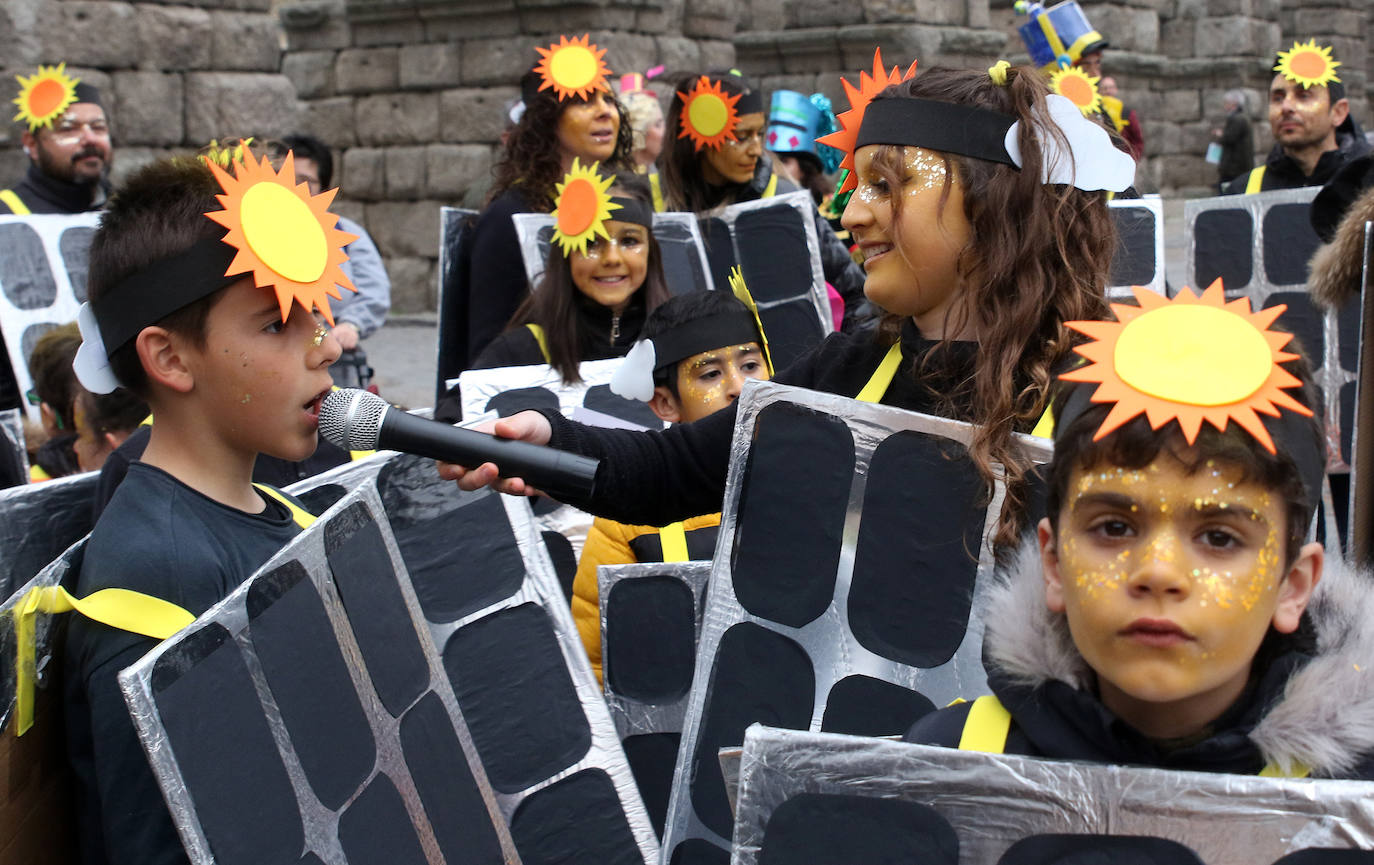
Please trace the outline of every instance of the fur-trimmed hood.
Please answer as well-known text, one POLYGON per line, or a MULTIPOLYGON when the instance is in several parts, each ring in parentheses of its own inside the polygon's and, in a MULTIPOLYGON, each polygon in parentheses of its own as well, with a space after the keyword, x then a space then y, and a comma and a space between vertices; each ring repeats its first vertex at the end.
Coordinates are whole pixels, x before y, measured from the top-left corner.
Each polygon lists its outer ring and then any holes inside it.
POLYGON ((1374 186, 1366 189, 1352 202, 1339 222, 1332 240, 1319 248, 1309 263, 1309 289, 1316 302, 1323 307, 1338 308, 1350 298, 1360 293, 1364 256, 1364 223, 1374 219, 1374 186))
MULTIPOLYGON (((1286 769, 1296 764, 1309 767, 1316 776, 1347 777, 1374 752, 1374 590, 1371 575, 1354 571, 1345 562, 1328 558, 1308 612, 1317 634, 1318 654, 1297 668, 1277 690, 1279 696, 1246 735, 1267 762, 1286 769)), ((1093 676, 1072 642, 1065 616, 1047 610, 1037 545, 1031 537, 990 592, 983 652, 991 679, 1034 690, 1059 681, 1082 693, 1092 691, 1093 676)))

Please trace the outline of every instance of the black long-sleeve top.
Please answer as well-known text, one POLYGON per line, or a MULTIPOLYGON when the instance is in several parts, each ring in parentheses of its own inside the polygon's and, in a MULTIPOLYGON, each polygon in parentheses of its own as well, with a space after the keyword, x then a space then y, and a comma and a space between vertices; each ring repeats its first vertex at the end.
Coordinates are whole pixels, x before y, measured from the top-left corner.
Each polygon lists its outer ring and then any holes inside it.
MULTIPOLYGON (((542 412, 553 427, 551 446, 602 460, 592 498, 567 501, 593 514, 626 523, 661 525, 721 509, 737 407, 733 405, 695 423, 676 425, 661 433, 597 429, 570 421, 553 411, 542 412)), ((836 333, 774 378, 779 382, 854 398, 869 380, 890 347, 867 335, 836 333)), ((901 330, 902 362, 881 404, 926 413, 939 413, 938 395, 971 375, 978 346, 973 342, 952 342, 939 363, 927 367, 922 380, 917 381, 914 365, 938 343, 921 337, 913 322, 907 320, 901 330)))

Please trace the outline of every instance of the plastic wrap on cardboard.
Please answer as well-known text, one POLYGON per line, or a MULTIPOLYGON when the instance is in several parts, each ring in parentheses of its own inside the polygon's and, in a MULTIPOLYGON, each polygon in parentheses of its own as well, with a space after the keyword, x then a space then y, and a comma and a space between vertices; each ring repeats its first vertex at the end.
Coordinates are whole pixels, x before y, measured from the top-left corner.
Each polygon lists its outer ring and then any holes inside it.
POLYGON ((791 731, 755 726, 748 731, 741 766, 732 864, 751 865, 763 861, 796 861, 785 856, 810 831, 824 831, 826 826, 799 827, 796 818, 814 808, 825 814, 866 814, 874 820, 863 824, 893 861, 946 862, 985 865, 998 862, 1012 845, 1037 835, 1136 836, 1128 841, 1139 849, 1149 837, 1190 849, 1205 865, 1269 865, 1292 851, 1314 848, 1374 848, 1374 782, 1298 780, 1103 765, 971 752, 875 739, 791 731), (920 849, 932 839, 947 839, 956 838, 957 859, 949 850, 920 849), (919 822, 928 826, 925 834, 909 830, 919 822), (894 831, 887 834, 885 822, 895 819, 894 831))
POLYGON ((259 862, 309 851, 324 861, 537 862, 601 844, 623 851, 605 861, 648 862, 656 850, 629 770, 525 501, 483 491, 464 493, 434 474, 432 461, 405 455, 381 455, 348 494, 224 601, 120 675, 121 687, 193 862, 259 862), (544 816, 572 795, 601 809, 592 819, 562 823, 544 816))
MULTIPOLYGON (((1324 422, 1328 440, 1328 473, 1349 473, 1356 387, 1359 365, 1361 312, 1358 294, 1339 310, 1321 309, 1311 299, 1307 288, 1308 262, 1321 242, 1309 223, 1310 204, 1320 187, 1295 189, 1185 201, 1186 261, 1189 284, 1199 292, 1221 277, 1228 298, 1249 297, 1254 309, 1287 304, 1282 324, 1306 356, 1325 402, 1324 422)), ((1334 517, 1328 492, 1325 503, 1329 517, 1334 517)))
MULTIPOLYGON (((86 300, 86 277, 90 242, 100 217, 99 212, 76 214, 0 215, 0 329, 20 393, 28 391, 33 385, 27 362, 39 338, 53 328, 76 320, 78 307, 86 300)), ((34 422, 39 421, 38 408, 24 402, 23 408, 34 422)))
POLYGON ((693 671, 692 667, 663 663, 664 642, 675 643, 666 653, 672 658, 695 658, 705 604, 706 586, 712 566, 709 560, 667 563, 644 563, 599 566, 598 574, 604 694, 622 740, 633 736, 681 732, 693 671), (634 595, 626 604, 637 618, 633 630, 608 629, 607 610, 618 594, 634 595), (654 656, 645 658, 646 650, 654 652, 654 656), (623 646, 617 641, 617 636, 627 641, 623 646))
MULTIPOLYGON (((982 612, 994 562, 988 541, 1005 496, 1000 482, 989 497, 981 480, 963 455, 972 432, 968 424, 772 383, 749 382, 740 399, 722 519, 665 832, 665 858, 684 844, 728 850, 731 820, 717 758, 718 748, 740 745, 746 725, 758 721, 799 729, 878 735, 903 734, 921 715, 956 698, 983 694, 986 680, 981 661, 982 612)), ((1049 442, 1024 436, 1018 440, 1033 463, 1049 459, 1049 442)))
POLYGON ((1133 286, 1143 286, 1162 295, 1166 293, 1164 208, 1162 199, 1156 194, 1134 199, 1115 198, 1108 203, 1117 231, 1117 249, 1113 258, 1107 293, 1110 298, 1131 299, 1133 286))
POLYGON ((33 612, 26 628, 31 624, 32 654, 20 651, 20 607, 33 591, 62 584, 72 566, 80 560, 82 544, 73 544, 28 581, 15 589, 0 606, 0 731, 6 730, 15 713, 17 674, 20 663, 33 663, 33 668, 29 672, 38 690, 47 690, 54 664, 61 661, 53 658, 53 615, 41 612, 33 612))
POLYGON ((93 472, 0 490, 0 561, 0 597, 7 597, 19 586, 31 579, 75 542, 89 533, 92 526, 93 503, 98 474, 93 472))
POLYGON ((23 415, 20 409, 15 408, 0 412, 0 489, 15 487, 29 482, 29 466, 23 431, 23 415))
MULTIPOLYGON (((653 231, 663 258, 663 268, 668 290, 674 295, 700 290, 710 290, 714 287, 696 215, 684 212, 661 212, 653 214, 653 231)), ((554 228, 554 220, 551 214, 525 213, 512 216, 528 281, 536 290, 547 261, 554 228)))
POLYGON ((467 306, 471 297, 466 249, 479 212, 474 210, 451 207, 440 207, 439 247, 436 274, 437 285, 436 384, 435 402, 447 391, 446 379, 457 376, 466 366, 468 361, 467 306))

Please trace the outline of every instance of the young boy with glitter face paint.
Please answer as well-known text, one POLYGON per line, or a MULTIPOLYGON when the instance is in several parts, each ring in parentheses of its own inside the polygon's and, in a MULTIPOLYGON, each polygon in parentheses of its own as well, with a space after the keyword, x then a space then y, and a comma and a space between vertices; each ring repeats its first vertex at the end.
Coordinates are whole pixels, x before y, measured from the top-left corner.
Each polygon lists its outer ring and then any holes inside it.
POLYGON ((281 492, 251 483, 258 454, 302 461, 316 448, 319 405, 333 384, 327 368, 340 354, 339 344, 322 322, 330 319, 328 296, 350 286, 339 267, 351 235, 338 231, 326 208, 332 195, 311 196, 304 184, 297 186, 289 156, 280 173, 249 155, 226 169, 186 156, 153 163, 135 173, 113 197, 91 247, 89 297, 78 318, 83 339, 74 366, 86 389, 105 394, 121 386, 146 400, 156 418, 146 450, 130 468, 88 539, 72 593, 82 599, 112 587, 145 595, 163 614, 154 625, 147 618, 94 619, 73 613, 66 636, 63 683, 68 752, 76 782, 76 823, 83 862, 140 863, 186 861, 184 851, 119 689, 116 674, 233 591, 312 519, 281 492))
MULTIPOLYGON (((676 296, 654 310, 645 322, 641 340, 632 350, 610 386, 618 395, 646 401, 659 418, 670 423, 689 423, 733 405, 747 379, 771 380, 772 369, 757 317, 739 300, 724 291, 707 291, 676 296)), ((598 580, 597 567, 606 565, 710 559, 715 549, 720 512, 693 517, 662 527, 626 524, 597 516, 588 532, 573 585, 572 612, 593 668, 600 681, 602 674, 598 580)))
POLYGON ((1056 399, 1055 457, 1048 468, 1048 514, 1016 563, 989 595, 984 654, 992 696, 950 707, 919 720, 907 738, 921 743, 1058 758, 1242 774, 1374 778, 1374 689, 1359 672, 1374 661, 1374 638, 1364 626, 1374 606, 1341 562, 1325 562, 1320 543, 1305 542, 1323 478, 1326 450, 1310 376, 1302 357, 1280 350, 1288 335, 1264 330, 1277 315, 1225 307, 1218 283, 1198 301, 1189 293, 1180 305, 1141 296, 1145 309, 1116 306, 1121 322, 1078 322, 1073 326, 1099 339, 1079 351, 1096 362, 1060 377, 1073 382, 1056 399), (1179 375, 1187 369, 1208 370, 1211 376, 1179 375), (1178 348, 1180 367, 1165 356, 1178 348), (1231 328, 1240 341, 1216 333, 1231 328))

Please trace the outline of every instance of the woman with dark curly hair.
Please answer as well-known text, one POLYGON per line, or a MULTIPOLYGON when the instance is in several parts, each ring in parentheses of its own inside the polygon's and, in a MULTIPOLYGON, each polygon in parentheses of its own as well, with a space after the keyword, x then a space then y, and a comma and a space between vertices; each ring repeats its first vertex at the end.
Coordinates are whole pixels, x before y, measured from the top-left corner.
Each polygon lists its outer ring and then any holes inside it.
POLYGON ((585 37, 538 50, 546 59, 521 79, 524 113, 509 134, 494 170, 495 179, 487 203, 471 234, 466 325, 468 362, 503 330, 529 291, 511 215, 518 213, 550 211, 555 195, 555 185, 579 158, 584 165, 599 162, 605 171, 632 170, 632 130, 606 81, 609 71, 599 58, 605 52, 585 43, 585 37), (556 65, 546 61, 560 51, 582 52, 593 72, 583 80, 565 82, 554 79, 556 65))

